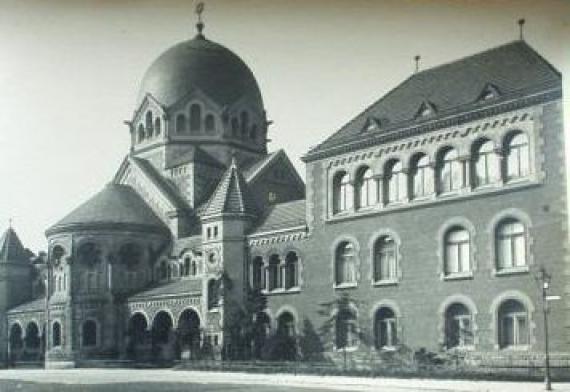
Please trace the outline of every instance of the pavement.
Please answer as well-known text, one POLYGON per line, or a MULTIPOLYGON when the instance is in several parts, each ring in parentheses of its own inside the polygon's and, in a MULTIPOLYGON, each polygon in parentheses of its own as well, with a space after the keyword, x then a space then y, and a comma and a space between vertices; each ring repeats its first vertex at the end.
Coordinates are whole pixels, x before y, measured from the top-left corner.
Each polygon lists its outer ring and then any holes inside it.
MULTIPOLYGON (((188 384, 188 390, 217 390, 212 385, 219 385, 219 390, 229 390, 228 386, 250 386, 250 391, 292 390, 313 390, 324 391, 328 390, 341 391, 410 392, 414 391, 449 392, 536 392, 544 390, 544 383, 481 381, 417 379, 379 378, 366 378, 331 376, 317 376, 305 375, 233 373, 160 369, 79 369, 57 370, 31 369, 0 370, 0 392, 3 392, 2 382, 14 381, 31 382, 44 384, 95 385, 131 383, 135 382, 139 384, 153 383, 157 392, 163 388, 157 388, 156 383, 188 384), (209 388, 191 388, 190 385, 206 386, 209 388), (271 385, 276 388, 264 388, 271 385)), ((553 383, 553 390, 570 392, 570 383, 553 383)))

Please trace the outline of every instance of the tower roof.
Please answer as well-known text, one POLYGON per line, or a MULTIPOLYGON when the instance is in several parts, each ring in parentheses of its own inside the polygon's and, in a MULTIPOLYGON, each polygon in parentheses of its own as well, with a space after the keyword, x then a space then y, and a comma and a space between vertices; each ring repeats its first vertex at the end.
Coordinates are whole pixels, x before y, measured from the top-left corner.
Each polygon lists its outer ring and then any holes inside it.
POLYGON ((15 262, 25 262, 29 261, 28 251, 26 251, 16 233, 11 226, 9 227, 0 239, 0 263, 15 262))
POLYGON ((245 180, 234 159, 226 172, 223 176, 212 196, 204 213, 204 216, 210 216, 222 214, 231 214, 252 215, 256 212, 255 204, 250 194, 245 180))
POLYGON ((336 154, 345 149, 348 144, 354 144, 352 150, 365 141, 373 143, 396 129, 420 126, 425 123, 500 104, 560 87, 561 77, 559 72, 524 41, 514 41, 455 61, 415 73, 399 85, 370 106, 306 155, 305 161, 336 154))
POLYGON ((159 232, 167 232, 167 228, 146 203, 131 186, 111 183, 107 185, 104 189, 82 204, 53 226, 46 231, 47 235, 62 232, 88 228, 109 229, 128 229, 159 232))

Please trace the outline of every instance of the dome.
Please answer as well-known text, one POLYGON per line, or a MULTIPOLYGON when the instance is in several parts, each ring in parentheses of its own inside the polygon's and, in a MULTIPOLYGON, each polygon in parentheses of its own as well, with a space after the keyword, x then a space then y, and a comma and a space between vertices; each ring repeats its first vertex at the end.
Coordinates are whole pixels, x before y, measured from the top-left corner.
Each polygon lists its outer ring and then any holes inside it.
POLYGON ((162 104, 168 107, 176 103, 195 90, 199 89, 218 104, 222 106, 231 105, 244 96, 248 96, 253 109, 263 112, 263 105, 260 90, 252 72, 240 58, 228 49, 199 35, 193 39, 179 43, 167 50, 156 59, 144 75, 138 97, 139 106, 146 94, 150 94, 162 104))
POLYGON ((82 204, 53 226, 46 231, 47 235, 84 229, 121 230, 131 230, 160 233, 167 233, 168 229, 139 195, 129 185, 108 184, 104 189, 82 204))

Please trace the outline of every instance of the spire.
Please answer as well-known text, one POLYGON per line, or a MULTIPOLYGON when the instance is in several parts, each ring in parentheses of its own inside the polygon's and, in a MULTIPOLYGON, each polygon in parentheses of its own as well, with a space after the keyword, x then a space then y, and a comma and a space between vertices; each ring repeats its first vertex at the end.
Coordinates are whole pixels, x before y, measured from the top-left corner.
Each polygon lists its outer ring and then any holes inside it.
POLYGON ((202 14, 204 10, 204 2, 200 2, 196 5, 195 12, 198 17, 198 21, 196 25, 197 30, 198 32, 197 37, 202 38, 204 38, 203 31, 205 25, 202 20, 202 14))
POLYGON ((0 263, 13 262, 24 262, 28 261, 28 255, 16 233, 11 226, 10 226, 2 236, 0 239, 0 263))
POLYGON ((524 18, 522 18, 518 20, 519 30, 519 38, 520 40, 524 40, 524 28, 525 22, 526 22, 524 18))
POLYGON ((210 199, 204 215, 209 216, 223 214, 228 214, 251 215, 255 214, 255 206, 246 182, 242 174, 237 165, 235 157, 233 157, 230 165, 226 172, 222 177, 210 199))

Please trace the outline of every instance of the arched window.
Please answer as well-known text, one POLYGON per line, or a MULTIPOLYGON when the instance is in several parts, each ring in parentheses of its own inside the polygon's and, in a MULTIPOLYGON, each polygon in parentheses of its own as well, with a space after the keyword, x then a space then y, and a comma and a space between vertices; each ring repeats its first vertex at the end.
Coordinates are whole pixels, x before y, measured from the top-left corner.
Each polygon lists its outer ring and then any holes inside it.
POLYGON ((429 159, 427 155, 423 154, 419 154, 412 162, 412 194, 413 198, 417 198, 421 197, 426 196, 432 193, 433 189, 433 177, 431 173, 429 159))
POLYGON ((516 300, 510 299, 501 304, 498 311, 499 348, 504 348, 520 346, 524 346, 529 344, 529 319, 527 310, 523 304, 516 300))
POLYGON ((247 112, 243 110, 240 114, 240 124, 241 134, 244 139, 247 136, 249 127, 249 116, 247 112))
POLYGON ((354 246, 352 243, 347 241, 342 243, 337 247, 335 257, 335 283, 338 285, 350 283, 356 283, 356 259, 355 261, 356 254, 354 246))
POLYGON ((345 211, 351 209, 353 205, 353 190, 351 185, 349 179, 348 173, 342 172, 335 175, 333 182, 333 200, 334 212, 337 213, 345 211))
POLYGON ((239 129, 239 122, 237 118, 236 117, 232 117, 231 122, 232 136, 234 137, 238 137, 239 129))
POLYGON ((374 243, 374 263, 373 267, 374 279, 375 282, 392 281, 397 279, 397 250, 395 241, 389 236, 382 236, 374 243))
POLYGON ((56 347, 61 346, 61 327, 60 323, 56 321, 56 322, 53 323, 52 328, 52 343, 53 347, 56 347))
POLYGON ((164 280, 168 278, 168 269, 165 261, 160 264, 160 271, 159 275, 161 280, 164 280))
POLYGON ((96 346, 97 344, 97 325, 95 321, 91 320, 88 320, 83 323, 82 328, 82 345, 87 347, 96 346))
POLYGON ((266 313, 262 312, 258 312, 255 317, 254 330, 254 358, 261 358, 264 346, 270 334, 271 330, 271 321, 269 317, 266 313))
POLYGON ((95 243, 91 242, 88 242, 81 245, 78 249, 78 254, 80 262, 89 268, 94 268, 101 260, 101 251, 95 243))
POLYGON ((488 140, 481 143, 474 152, 473 157, 474 186, 478 187, 490 184, 496 181, 499 171, 497 157, 494 151, 494 143, 488 140))
POLYGON ((530 172, 530 161, 529 144, 527 135, 523 133, 518 133, 509 138, 505 149, 506 157, 505 164, 506 162, 506 180, 508 181, 528 176, 530 172))
POLYGON ((293 315, 289 312, 283 312, 278 318, 278 329, 277 333, 281 336, 291 338, 295 337, 296 333, 295 328, 295 320, 293 315))
POLYGON ((35 322, 31 322, 26 326, 25 343, 26 348, 35 349, 40 348, 41 341, 39 327, 35 322))
POLYGON ((470 261, 470 236, 468 231, 461 227, 454 227, 445 234, 444 242, 445 254, 444 252, 445 264, 445 269, 444 273, 447 275, 465 273, 469 272, 471 270, 470 261))
POLYGON ((143 141, 145 138, 145 134, 144 127, 141 123, 138 128, 138 141, 139 143, 143 141))
POLYGON ((437 169, 438 187, 439 193, 445 193, 460 189, 462 186, 463 179, 461 162, 459 161, 457 151, 454 149, 449 149, 440 154, 437 164, 437 169))
POLYGON ((356 184, 357 194, 358 208, 363 208, 371 206, 377 203, 378 200, 377 195, 377 183, 373 176, 372 170, 369 168, 362 168, 358 174, 356 184))
POLYGON ((251 128, 250 133, 249 135, 251 140, 256 140, 257 138, 257 125, 255 124, 253 124, 251 128))
POLYGON ((269 291, 281 288, 280 260, 278 255, 271 255, 269 260, 268 271, 268 289, 269 291))
POLYGON ((390 307, 382 307, 376 311, 374 322, 374 328, 375 346, 377 349, 390 348, 397 346, 397 325, 395 313, 390 307))
POLYGON ((23 331, 21 326, 17 323, 16 323, 11 326, 10 331, 9 337, 10 347, 11 350, 20 350, 23 346, 24 343, 23 338, 23 331))
POLYGON ((254 258, 252 266, 253 270, 252 277, 253 281, 252 283, 253 289, 260 290, 265 288, 264 264, 262 257, 259 256, 254 258))
POLYGON ((355 347, 358 343, 358 334, 356 317, 353 311, 344 308, 337 313, 335 323, 335 345, 337 349, 343 349, 355 347))
POLYGON ((172 266, 169 264, 168 263, 167 270, 167 277, 169 280, 173 277, 173 273, 172 266))
POLYGON ((187 257, 184 258, 184 274, 185 276, 189 276, 190 274, 191 258, 187 256, 187 257))
POLYGON ((455 303, 446 308, 445 319, 445 344, 448 349, 459 347, 472 346, 474 341, 473 338, 473 325, 472 316, 468 308, 464 305, 460 303, 455 303))
POLYGON ((178 114, 176 117, 176 133, 180 134, 181 133, 185 133, 187 129, 187 125, 186 116, 183 114, 178 114))
POLYGON ((154 126, 155 135, 160 135, 161 131, 161 121, 159 117, 158 117, 155 119, 154 126))
POLYGON ((207 286, 208 294, 208 309, 211 310, 219 307, 220 294, 219 296, 220 286, 219 281, 214 279, 212 279, 208 281, 208 288, 207 286))
POLYGON ((400 161, 395 160, 387 163, 385 167, 384 190, 384 199, 387 204, 404 200, 406 197, 406 177, 400 161))
POLYGON ((212 114, 208 114, 205 118, 205 128, 206 132, 211 133, 213 133, 215 130, 215 119, 213 115, 212 114))
POLYGON ((298 286, 298 255, 294 252, 290 252, 286 255, 285 264, 285 288, 290 289, 298 286))
POLYGON ((521 222, 514 219, 506 219, 497 226, 496 233, 496 246, 497 268, 499 270, 503 270, 520 267, 527 265, 526 250, 526 238, 525 227, 521 222))
POLYGON ((143 254, 142 250, 140 246, 134 243, 128 243, 121 246, 119 250, 119 260, 127 269, 132 270, 138 266, 143 254))
POLYGON ((201 109, 200 105, 196 104, 192 104, 190 108, 190 128, 191 132, 199 132, 201 128, 202 117, 201 114, 201 109))
POLYGON ((151 111, 147 111, 145 117, 145 126, 148 135, 152 136, 153 126, 153 115, 151 111))

